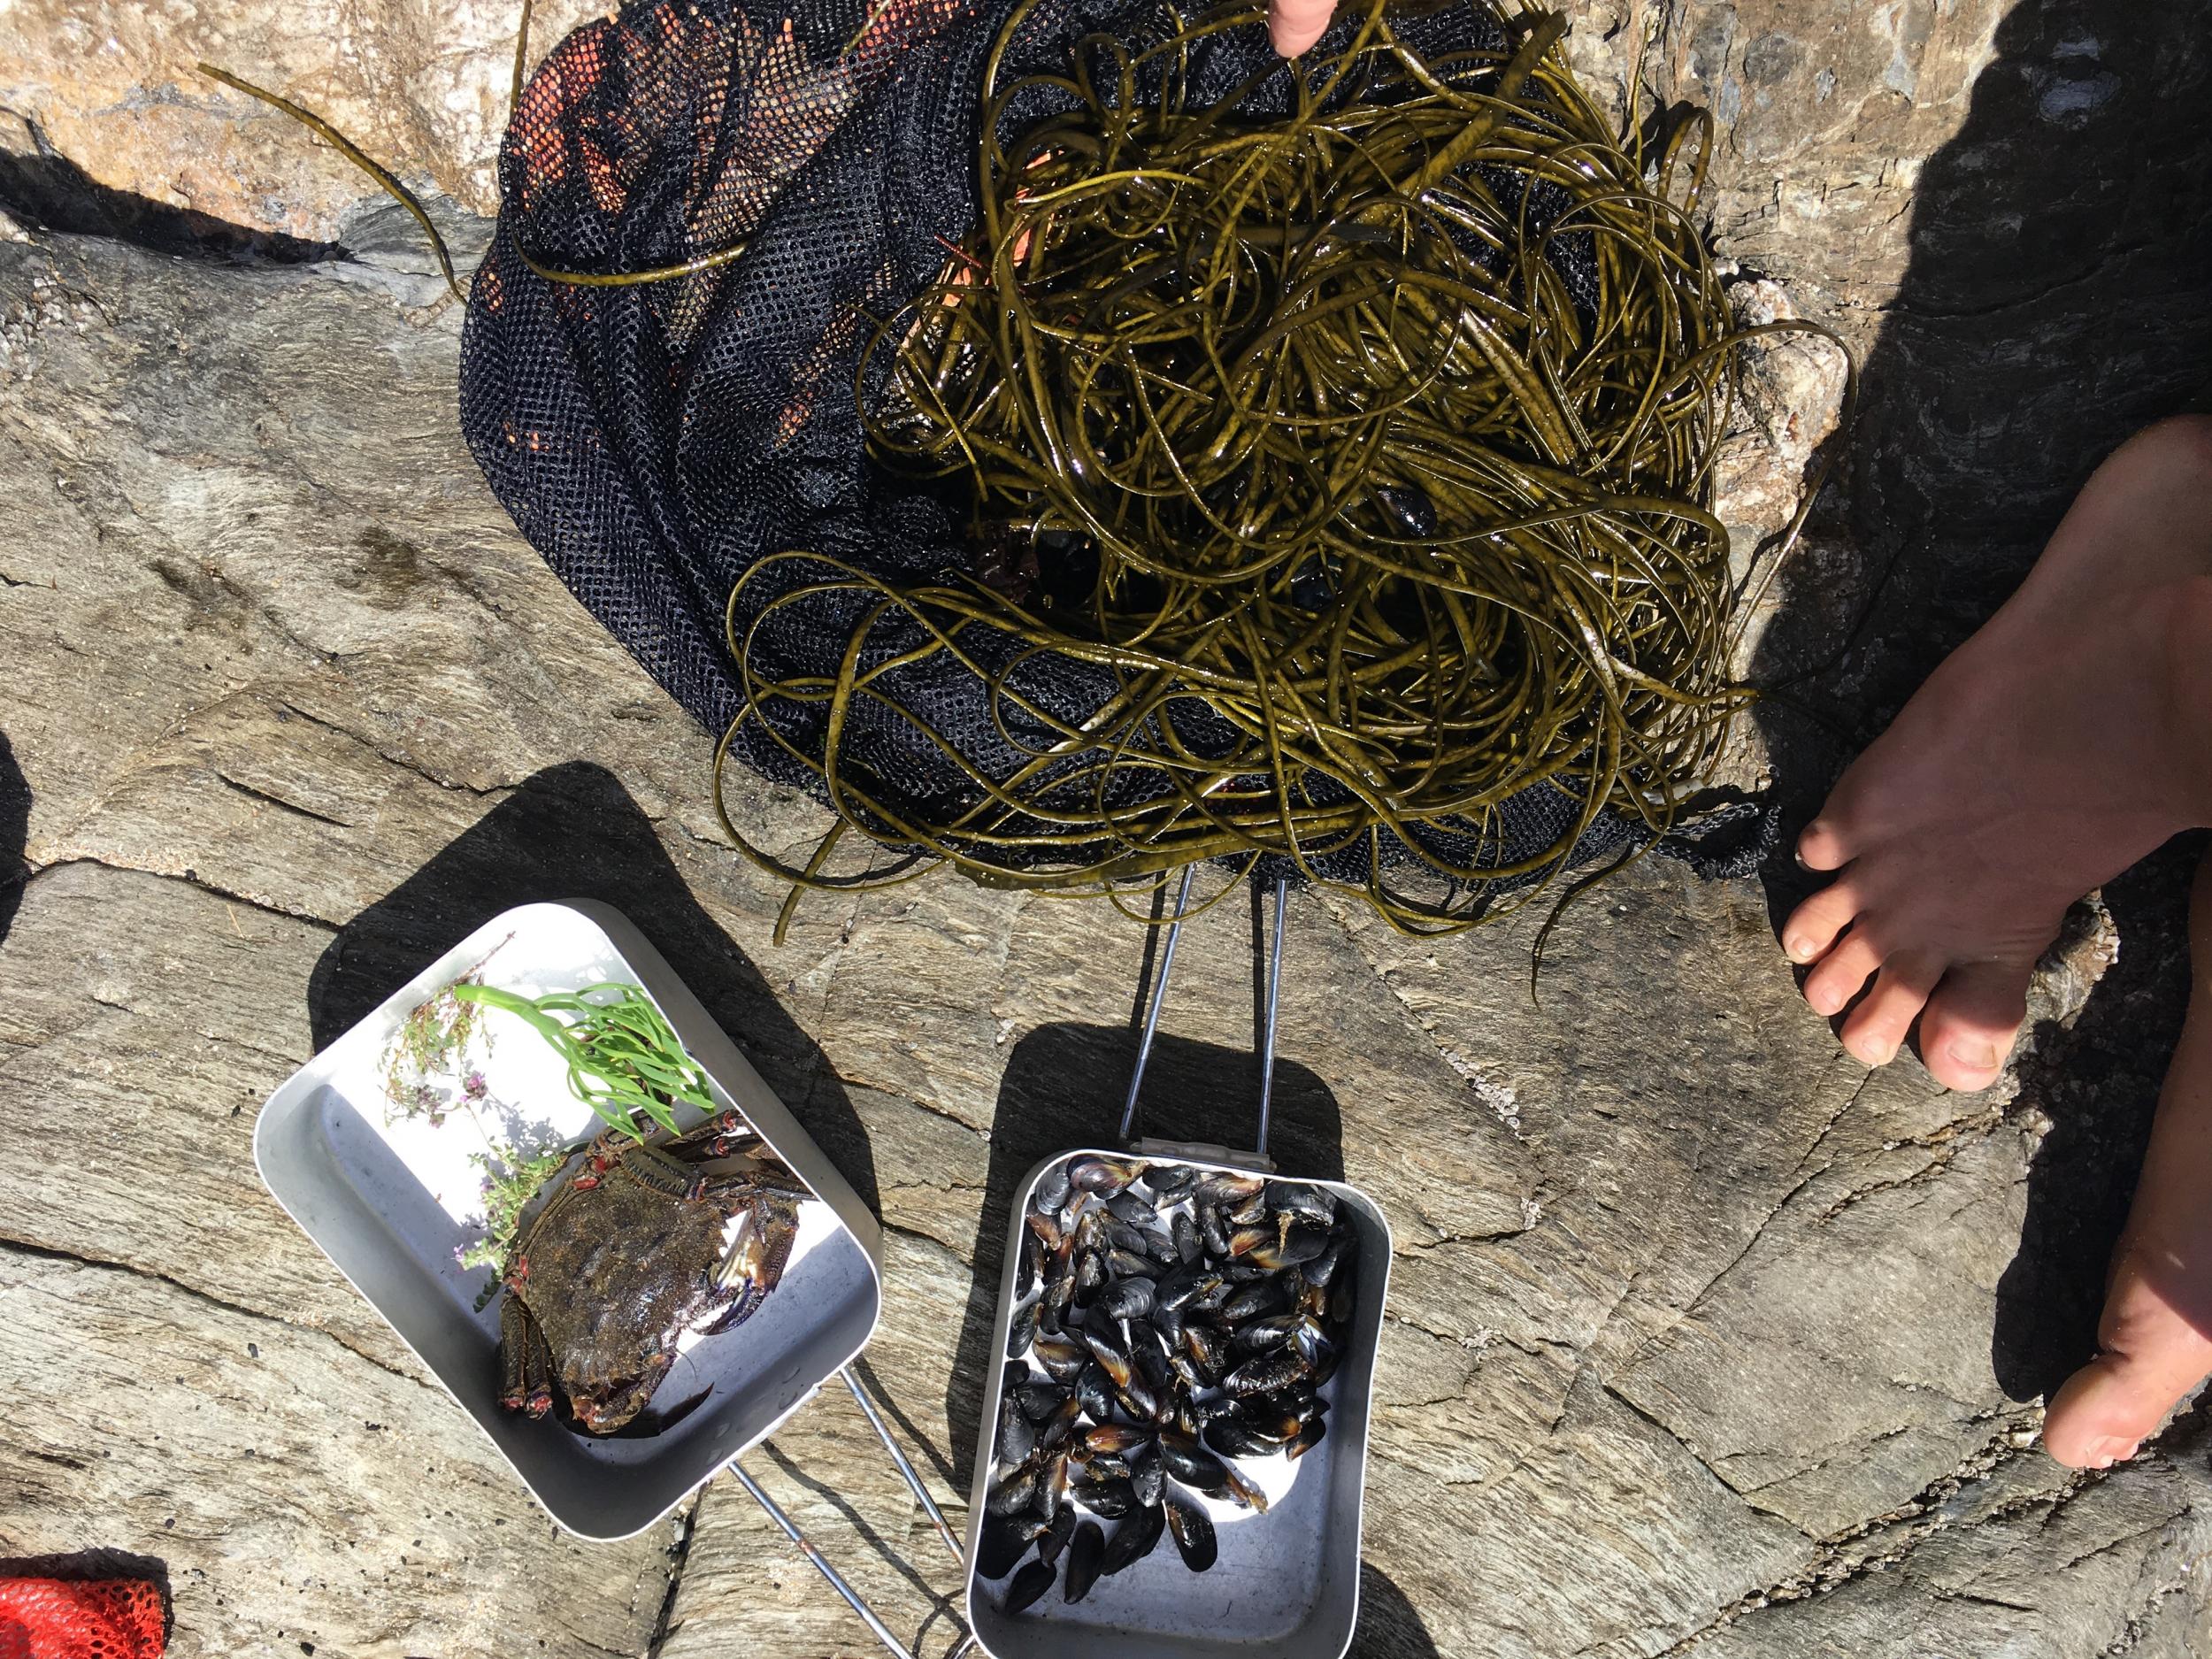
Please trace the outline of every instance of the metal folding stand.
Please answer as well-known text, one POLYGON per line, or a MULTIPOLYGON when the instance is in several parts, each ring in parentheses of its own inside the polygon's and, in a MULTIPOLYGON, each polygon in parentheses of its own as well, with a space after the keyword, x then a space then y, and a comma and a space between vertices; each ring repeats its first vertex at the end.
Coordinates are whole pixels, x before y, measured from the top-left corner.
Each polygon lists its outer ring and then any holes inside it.
MULTIPOLYGON (((890 1653, 903 1659, 917 1657, 788 1515, 734 1458, 726 1467, 890 1653)), ((965 1563, 961 1541, 849 1363, 838 1371, 908 1487, 956 1563, 965 1563)), ((975 1646, 974 1637, 963 1628, 960 1640, 947 1659, 959 1659, 975 1646)))
MULTIPOLYGON (((1258 1118, 1253 1161, 1271 1167, 1268 1148, 1288 883, 1279 878, 1272 887, 1272 914, 1261 1041, 1261 1079, 1258 1118)), ((1182 926, 1188 913, 1195 866, 1186 866, 1179 888, 1175 911, 1168 927, 1118 1131, 1118 1141, 1130 1145, 1139 1095, 1161 1017, 1182 926)))

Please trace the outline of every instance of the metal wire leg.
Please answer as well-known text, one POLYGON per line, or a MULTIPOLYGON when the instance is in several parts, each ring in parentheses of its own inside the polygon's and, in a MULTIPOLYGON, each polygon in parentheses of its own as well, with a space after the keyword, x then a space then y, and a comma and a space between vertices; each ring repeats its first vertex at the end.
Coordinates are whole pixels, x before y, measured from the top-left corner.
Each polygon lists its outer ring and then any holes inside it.
POLYGON ((1263 1033, 1263 1064, 1256 1151, 1264 1157, 1268 1146, 1288 882, 1286 879, 1279 879, 1274 888, 1273 917, 1263 1033))
POLYGON ((840 1369, 840 1374, 919 1505, 958 1562, 965 1559, 959 1535, 952 1529, 905 1453, 895 1440, 882 1417, 849 1366, 840 1369))
POLYGON ((916 1659, 916 1655, 900 1642, 899 1639, 803 1533, 799 1527, 736 1461, 729 1463, 729 1471, 768 1515, 804 1554, 828 1583, 877 1636, 886 1648, 900 1659, 916 1659))
POLYGON ((1125 1142, 1130 1136, 1141 1084, 1160 1019, 1183 919, 1188 909, 1196 867, 1194 864, 1184 868, 1176 902, 1176 911, 1164 942, 1161 962, 1129 1087, 1118 1138, 1125 1142))

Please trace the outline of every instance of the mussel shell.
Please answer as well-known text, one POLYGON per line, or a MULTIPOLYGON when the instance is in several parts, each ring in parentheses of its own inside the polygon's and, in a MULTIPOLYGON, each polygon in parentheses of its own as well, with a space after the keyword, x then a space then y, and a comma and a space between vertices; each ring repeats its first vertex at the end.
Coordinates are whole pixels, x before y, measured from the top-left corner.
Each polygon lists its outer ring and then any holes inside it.
POLYGON ((1040 1465, 1025 1463, 991 1488, 986 1502, 987 1513, 995 1517, 1008 1517, 1030 1508, 1035 1499, 1041 1471, 1040 1465))
POLYGON ((1125 1454, 1149 1444, 1156 1436, 1151 1429, 1135 1425, 1100 1424, 1087 1430, 1081 1438, 1086 1451, 1104 1455, 1125 1454))
POLYGON ((1171 1220, 1171 1235, 1179 1261, 1187 1265, 1194 1264, 1202 1259, 1204 1252, 1204 1244, 1196 1225, 1187 1214, 1178 1212, 1171 1220))
POLYGON ((1193 1324, 1185 1325, 1182 1347, 1184 1352, 1197 1368, 1207 1387, 1217 1386, 1228 1363, 1229 1349, 1220 1333, 1211 1326, 1193 1324))
POLYGON ((1105 1262, 1105 1271, 1110 1281, 1143 1280, 1148 1286, 1153 1283, 1152 1276, 1157 1272, 1159 1264, 1148 1256, 1116 1248, 1109 1251, 1105 1262))
POLYGON ((1121 1406, 1133 1417, 1140 1421, 1164 1421, 1162 1397, 1141 1377, 1133 1374, 1117 1391, 1121 1406))
POLYGON ((1033 1515, 1022 1514, 1008 1517, 988 1516, 980 1532, 976 1554, 977 1575, 989 1581, 1004 1578, 1021 1559, 1033 1541, 1042 1534, 1045 1525, 1033 1515))
POLYGON ((1154 1164, 1148 1166, 1143 1181, 1158 1202, 1164 1203, 1186 1194, 1198 1181, 1202 1171, 1188 1164, 1154 1164))
POLYGON ((1205 1291, 1223 1282, 1219 1274, 1201 1265, 1186 1265, 1171 1271, 1164 1278, 1157 1281, 1156 1299, 1161 1306, 1179 1311, 1187 1311, 1190 1303, 1205 1291))
POLYGON ((1224 1211, 1226 1221, 1233 1226, 1246 1226, 1262 1222, 1268 1216, 1268 1207, 1263 1194, 1256 1194, 1239 1203, 1225 1205, 1224 1211))
POLYGON ((1094 1248, 1081 1248, 1075 1254, 1071 1282, 1075 1294, 1087 1298, 1106 1283, 1110 1274, 1105 1253, 1094 1248))
POLYGON ((1165 1528, 1165 1517, 1161 1508, 1146 1505, 1121 1522, 1108 1542, 1102 1558, 1102 1571, 1108 1575, 1118 1573, 1149 1555, 1157 1544, 1165 1528))
POLYGON ((1133 1374, 1130 1355, 1126 1345, 1110 1328, 1096 1329, 1087 1326, 1082 1333, 1084 1342, 1097 1363, 1118 1387, 1127 1387, 1133 1374))
POLYGON ((1215 1204, 1201 1204, 1196 1210, 1196 1223, 1202 1240, 1209 1253, 1216 1258, 1227 1257, 1231 1248, 1231 1233, 1221 1209, 1215 1204))
POLYGON ((1065 1452, 1062 1450, 1047 1459, 1038 1478, 1032 1506, 1033 1511, 1048 1523, 1054 1520, 1061 1510, 1071 1483, 1069 1476, 1070 1461, 1065 1452))
POLYGON ((1340 1271, 1330 1291, 1329 1317, 1340 1325, 1349 1322, 1355 1303, 1354 1286, 1355 1275, 1340 1271))
POLYGON ((1147 1319, 1171 1353, 1179 1348, 1185 1325, 1183 1317, 1179 1310, 1157 1305, 1156 1291, 1156 1306, 1147 1319))
POLYGON ((1262 1194, 1266 1187, 1266 1180, 1261 1176, 1217 1171, 1203 1177, 1197 1188, 1201 1199, 1214 1202, 1231 1202, 1239 1203, 1262 1194))
POLYGON ((1072 1536, 1080 1517, 1073 1505, 1062 1505, 1036 1540, 1038 1559, 1048 1565, 1055 1563, 1072 1536))
POLYGON ((1281 1442, 1273 1442, 1259 1438, 1235 1417, 1222 1417, 1206 1425, 1203 1431, 1203 1441, 1208 1448, 1225 1458, 1267 1456, 1278 1450, 1281 1442))
POLYGON ((1018 1299, 1026 1300, 1036 1286, 1041 1271, 1044 1250, 1043 1242, 1033 1230, 1025 1230, 1018 1252, 1015 1294, 1018 1299))
POLYGON ((1177 1479, 1202 1491, 1210 1491, 1222 1482, 1225 1466, 1220 1459, 1199 1442, 1171 1431, 1159 1436, 1159 1451, 1166 1471, 1177 1479))
POLYGON ((1018 1361, 1009 1360, 1005 1364, 1002 1371, 1002 1392, 1008 1392, 1020 1386, 1028 1380, 1030 1374, 1027 1366, 1018 1361))
POLYGON ((1094 1360, 1087 1362, 1075 1382, 1076 1396, 1084 1413, 1095 1421, 1103 1422, 1110 1414, 1113 1403, 1112 1383, 1109 1374, 1094 1360))
POLYGON ((1131 1323, 1133 1363, 1138 1372, 1156 1394, 1171 1388, 1174 1378, 1164 1342, 1148 1325, 1141 1320, 1131 1323))
POLYGON ((1022 1410, 1033 1422, 1041 1422, 1059 1409, 1071 1392, 1067 1386, 1043 1380, 1033 1380, 1025 1374, 1010 1386, 1009 1392, 1019 1401, 1022 1410))
POLYGON ((1070 1167, 1065 1164, 1058 1164, 1048 1169, 1038 1179, 1032 1190, 1033 1212, 1051 1212, 1058 1210, 1070 1195, 1072 1184, 1070 1178, 1070 1167))
POLYGON ((1209 1495, 1226 1498, 1244 1507, 1263 1513, 1268 1510, 1269 1502, 1263 1490, 1242 1473, 1234 1463, 1224 1464, 1224 1481, 1221 1487, 1209 1490, 1209 1495))
POLYGON ((1356 1241, 1348 1235, 1340 1235, 1333 1239, 1318 1255, 1302 1265, 1302 1274, 1309 1286, 1326 1286, 1345 1264, 1356 1257, 1356 1241))
POLYGON ((1117 1194, 1141 1176, 1145 1166, 1125 1161, 1102 1158, 1085 1158, 1077 1161, 1069 1170, 1071 1183, 1079 1191, 1107 1195, 1117 1194))
POLYGON ((1056 1451, 1068 1443, 1081 1416, 1080 1402, 1071 1393, 1037 1428, 1036 1440, 1039 1449, 1047 1452, 1056 1451))
POLYGON ((1337 1202, 1333 1195, 1307 1183, 1276 1181, 1270 1186, 1267 1195, 1271 1208, 1294 1215, 1325 1228, 1334 1221, 1337 1202))
POLYGON ((1164 1509, 1167 1525, 1186 1566, 1193 1572, 1203 1572, 1212 1568, 1217 1558, 1217 1542, 1215 1527, 1203 1508, 1179 1496, 1171 1495, 1165 1500, 1164 1509))
POLYGON ((1052 1338, 1040 1339, 1034 1345, 1033 1354, 1054 1380, 1064 1383, 1073 1381, 1085 1365, 1090 1363, 1090 1352, 1083 1341, 1066 1337, 1052 1338))
POLYGON ((1273 1394, 1294 1386, 1309 1377, 1312 1367, 1300 1356, 1293 1352, 1265 1355, 1248 1361, 1228 1374, 1223 1380, 1224 1389, 1232 1395, 1250 1395, 1273 1394))
POLYGON ((1113 1454, 1100 1453, 1087 1455, 1083 1460, 1087 1479, 1101 1482, 1132 1479, 1132 1467, 1126 1457, 1113 1454))
POLYGON ((1253 1320, 1238 1328, 1230 1340, 1229 1348, 1233 1354, 1247 1356, 1279 1348, 1289 1343, 1299 1329, 1301 1322, 1297 1315, 1282 1314, 1253 1320))
POLYGON ((1277 1229, 1271 1225, 1248 1225, 1237 1228, 1229 1236, 1229 1255, 1237 1257, 1250 1256, 1257 1250, 1274 1243, 1278 1237, 1277 1229))
POLYGON ((1317 1416, 1308 1420, 1296 1436, 1288 1442, 1284 1448, 1286 1456, 1294 1460, 1318 1444, 1326 1433, 1326 1425, 1320 1417, 1317 1416))
POLYGON ((1240 1287, 1222 1304, 1221 1313, 1229 1325, 1240 1326, 1253 1319, 1270 1317, 1284 1310, 1289 1302, 1281 1286, 1271 1278, 1256 1281, 1240 1287))
POLYGON ((1305 1263, 1318 1257, 1327 1247, 1328 1236, 1322 1230, 1302 1224, 1294 1224, 1279 1241, 1263 1245, 1249 1253, 1256 1264, 1277 1270, 1302 1267, 1305 1263))
POLYGON ((1395 539, 1426 541, 1437 534, 1439 524, 1437 511, 1427 493, 1414 484, 1387 484, 1376 487, 1373 493, 1388 522, 1390 534, 1395 539))
POLYGON ((1050 1588, 1056 1576, 1054 1568, 1040 1561, 1032 1561, 1016 1574, 1005 1593, 1002 1606, 1005 1612, 1010 1615, 1021 1612, 1035 1602, 1050 1588))
POLYGON ((1107 1518, 1118 1518, 1140 1508, 1132 1479, 1125 1476, 1093 1479, 1087 1476, 1084 1479, 1071 1482, 1066 1494, 1069 1498, 1094 1514, 1107 1518))
POLYGON ((1108 1197, 1106 1202, 1109 1213, 1127 1225, 1153 1231, 1160 1226, 1160 1219, 1153 1204, 1139 1194, 1125 1188, 1108 1197))
POLYGON ((1010 1357, 1018 1357, 1030 1348, 1036 1338, 1037 1311, 1034 1302, 1025 1305, 1017 1310, 1010 1322, 1005 1352, 1010 1357))
POLYGON ((1010 1396, 1003 1402, 999 1420, 997 1438, 997 1455, 1001 1465, 1018 1465, 1026 1461, 1035 1448, 1037 1434, 1035 1423, 1025 1414, 1018 1399, 1010 1396))
POLYGON ((1132 1486, 1140 1503, 1148 1506, 1156 1506, 1161 1502, 1165 1484, 1165 1472, 1164 1462, 1154 1449, 1148 1447, 1141 1451, 1131 1454, 1130 1460, 1132 1486))
POLYGON ((1070 1603, 1079 1601, 1089 1593, 1100 1574, 1105 1546, 1104 1530, 1094 1520, 1085 1519, 1079 1523, 1066 1549, 1063 1590, 1064 1600, 1070 1603))

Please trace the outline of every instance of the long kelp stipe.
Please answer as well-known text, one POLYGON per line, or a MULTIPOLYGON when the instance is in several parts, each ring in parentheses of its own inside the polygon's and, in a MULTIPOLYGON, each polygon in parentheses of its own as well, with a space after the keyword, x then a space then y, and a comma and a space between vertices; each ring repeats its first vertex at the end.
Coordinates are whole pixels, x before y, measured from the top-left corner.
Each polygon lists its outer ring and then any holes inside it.
MULTIPOLYGON (((839 817, 902 855, 901 879, 921 854, 992 883, 1070 895, 1148 889, 1192 861, 1285 859, 1309 881, 1358 892, 1401 929, 1451 930, 1521 902, 1567 867, 1601 813, 1632 819, 1645 846, 1710 779, 1732 717, 1750 695, 1731 677, 1739 614, 1711 477, 1738 345, 1803 323, 1737 329, 1695 217, 1711 127, 1699 114, 1654 150, 1617 140, 1555 50, 1563 21, 1532 13, 1498 27, 1496 47, 1425 56, 1404 42, 1379 2, 1335 56, 1269 68, 1203 107, 1188 92, 1210 38, 1264 24, 1256 9, 1214 9, 1145 42, 1095 35, 1050 74, 1001 73, 1032 0, 1002 30, 979 111, 981 222, 914 303, 873 325, 860 361, 861 411, 879 463, 967 502, 973 563, 956 579, 918 585, 799 549, 757 561, 732 594, 728 642, 749 701, 723 746, 766 743, 810 772, 839 817), (775 673, 764 638, 830 613, 849 630, 834 673, 775 673), (939 731, 910 710, 917 683, 965 673, 987 686, 987 732, 939 731), (903 720, 959 784, 920 792, 872 765, 869 734, 903 720), (1033 689, 1044 668, 1087 673, 1097 691, 1079 718, 1033 689), (1535 791, 1556 797, 1536 845, 1505 821, 1535 791), (1255 112, 1263 87, 1293 80, 1287 108, 1255 112), (1010 111, 1058 108, 1010 137, 1010 111)), ((870 875, 828 877, 820 856, 803 868, 761 860, 802 886, 864 886, 870 875)))

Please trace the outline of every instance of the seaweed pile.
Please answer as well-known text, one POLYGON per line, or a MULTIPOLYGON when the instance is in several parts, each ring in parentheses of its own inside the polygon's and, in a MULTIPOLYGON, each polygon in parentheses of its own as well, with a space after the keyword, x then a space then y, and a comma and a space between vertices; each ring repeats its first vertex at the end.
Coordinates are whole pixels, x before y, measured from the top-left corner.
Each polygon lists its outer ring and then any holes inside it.
MULTIPOLYGON (((769 555, 735 584, 728 642, 747 700, 725 743, 773 744, 849 824, 905 856, 884 879, 902 879, 925 856, 993 883, 1073 895, 1149 886, 1194 860, 1284 861, 1302 879, 1358 892, 1402 929, 1447 931, 1497 912, 1502 889, 1533 892, 1571 861, 1601 813, 1660 835, 1707 780, 1744 690, 1729 678, 1736 609, 1726 534, 1709 505, 1739 330, 1694 219, 1712 129, 1701 112, 1655 145, 1619 142, 1563 61, 1557 15, 1493 19, 1494 44, 1424 56, 1393 27, 1400 8, 1379 0, 1333 55, 1263 67, 1222 98, 1194 92, 1210 42, 1261 26, 1256 10, 1218 7, 1144 43, 1095 34, 1053 73, 1002 73, 1029 4, 1001 31, 980 111, 981 221, 922 295, 877 326, 861 354, 861 411, 878 460, 965 503, 974 560, 956 580, 917 587, 809 550, 769 555), (842 595, 849 625, 833 672, 784 672, 768 639, 824 595, 842 595), (944 731, 914 712, 918 688, 948 674, 984 682, 987 733, 944 731), (920 789, 878 757, 889 727, 930 749, 953 786, 920 789), (1007 138, 1021 112, 1057 109, 1007 138)), ((803 870, 762 860, 803 885, 865 881, 822 872, 837 831, 803 870)))

